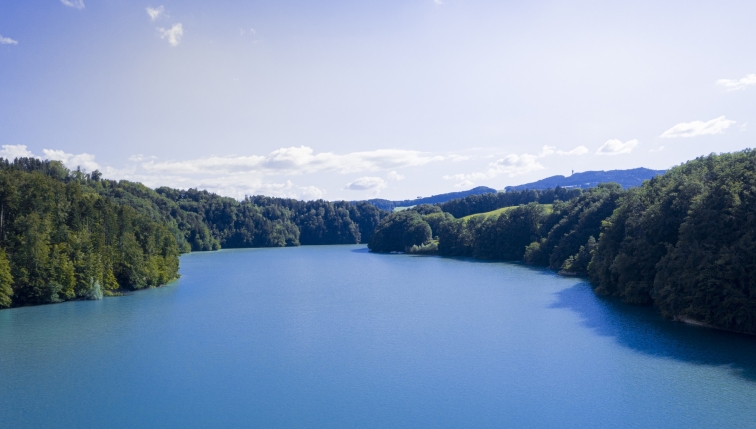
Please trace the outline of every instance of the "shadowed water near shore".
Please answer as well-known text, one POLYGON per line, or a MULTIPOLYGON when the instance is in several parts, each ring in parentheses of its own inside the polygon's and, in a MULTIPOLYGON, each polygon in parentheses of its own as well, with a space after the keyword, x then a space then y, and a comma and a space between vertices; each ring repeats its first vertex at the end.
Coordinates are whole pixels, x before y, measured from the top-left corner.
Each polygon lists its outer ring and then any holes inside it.
MULTIPOLYGON (((756 336, 682 323, 665 319, 652 307, 627 304, 617 298, 595 295, 587 279, 572 277, 574 285, 555 293, 557 300, 549 307, 568 309, 578 314, 584 325, 600 335, 612 338, 620 345, 642 353, 664 358, 669 358, 695 364, 729 368, 733 374, 744 378, 752 382, 756 382, 756 336)), ((519 262, 507 262, 513 265, 531 270, 539 275, 554 276, 556 272, 544 268, 528 266, 519 262)), ((500 263, 502 262, 469 258, 447 258, 472 263, 500 263)), ((367 249, 357 249, 358 252, 367 252, 367 249)), ((423 255, 411 256, 420 258, 427 257, 423 255)))
POLYGON ((581 283, 556 293, 558 300, 551 307, 556 308, 566 308, 579 314, 584 325, 600 335, 612 338, 620 345, 645 354, 702 365, 730 367, 732 373, 756 383, 756 337, 749 335, 684 324, 664 319, 651 308, 626 304, 615 298, 597 297, 587 283, 581 283))
MULTIPOLYGON (((756 336, 682 323, 665 319, 652 307, 627 304, 617 298, 600 296, 595 294, 586 278, 571 278, 577 284, 555 293, 557 300, 550 308, 566 308, 580 315, 584 325, 600 335, 613 338, 618 344, 636 351, 658 357, 675 359, 696 364, 730 368, 732 373, 756 383, 756 336)), ((528 269, 541 275, 554 276, 555 272, 546 268, 533 267, 517 262, 510 263, 528 269)), ((473 263, 495 263, 497 262, 470 258, 452 258, 473 263)))
POLYGON ((107 299, 0 311, 0 427, 120 427, 215 427, 444 428, 573 427, 662 428, 752 427, 756 411, 754 338, 666 321, 650 308, 636 307, 596 296, 585 281, 518 264, 408 255, 380 255, 367 252, 364 246, 327 246, 273 249, 252 249, 190 254, 182 257, 182 278, 170 286, 107 299))

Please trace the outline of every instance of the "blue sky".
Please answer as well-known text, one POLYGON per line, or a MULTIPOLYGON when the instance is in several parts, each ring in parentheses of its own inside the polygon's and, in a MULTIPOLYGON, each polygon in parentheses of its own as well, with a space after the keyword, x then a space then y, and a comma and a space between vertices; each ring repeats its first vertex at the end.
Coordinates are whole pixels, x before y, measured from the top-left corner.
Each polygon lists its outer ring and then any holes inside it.
POLYGON ((102 170, 106 177, 142 181, 150 186, 199 187, 236 197, 253 194, 325 199, 412 198, 484 185, 499 188, 572 171, 643 167, 663 169, 707 153, 740 150, 751 146, 756 119, 756 59, 753 53, 755 2, 737 1, 507 1, 425 0, 370 2, 364 1, 214 1, 150 2, 115 0, 0 0, 0 157, 27 155, 63 160, 68 166, 102 170))

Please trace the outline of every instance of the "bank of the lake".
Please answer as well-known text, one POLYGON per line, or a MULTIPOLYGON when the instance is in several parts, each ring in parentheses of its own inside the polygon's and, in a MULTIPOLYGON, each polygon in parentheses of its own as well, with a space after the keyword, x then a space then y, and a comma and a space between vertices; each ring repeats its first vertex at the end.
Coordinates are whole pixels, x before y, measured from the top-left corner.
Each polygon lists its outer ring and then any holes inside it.
POLYGON ((236 250, 194 253, 181 256, 181 278, 170 285, 115 298, 3 310, 0 315, 0 427, 177 427, 454 427, 658 427, 753 427, 756 413, 756 341, 753 337, 669 322, 649 308, 632 306, 596 296, 585 281, 522 265, 436 257, 372 254, 360 245, 236 250))

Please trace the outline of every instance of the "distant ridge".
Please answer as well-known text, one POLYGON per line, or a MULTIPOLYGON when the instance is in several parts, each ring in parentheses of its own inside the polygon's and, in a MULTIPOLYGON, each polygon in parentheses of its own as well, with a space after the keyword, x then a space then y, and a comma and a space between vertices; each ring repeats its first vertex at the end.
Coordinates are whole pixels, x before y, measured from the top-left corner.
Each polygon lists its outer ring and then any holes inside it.
POLYGON ((454 199, 463 198, 472 195, 477 195, 489 193, 495 193, 499 192, 495 189, 483 186, 480 186, 467 191, 454 192, 436 195, 431 196, 431 197, 419 198, 412 200, 395 201, 383 199, 372 199, 365 201, 383 210, 391 211, 395 208, 400 207, 407 207, 422 204, 433 204, 446 202, 454 199))
POLYGON ((589 171, 573 174, 569 176, 558 175, 545 178, 535 182, 514 186, 507 186, 504 191, 519 191, 528 189, 539 190, 558 187, 556 186, 567 188, 591 188, 596 186, 600 183, 613 182, 620 184, 623 188, 627 188, 639 186, 646 180, 650 179, 658 175, 664 174, 665 170, 655 170, 644 168, 634 168, 636 169, 601 171, 589 171))
MULTIPOLYGON (((601 171, 589 171, 573 174, 569 176, 558 175, 545 178, 538 181, 520 185, 506 187, 504 191, 541 190, 559 187, 566 188, 578 188, 585 189, 595 187, 600 183, 613 182, 620 184, 624 188, 640 186, 645 181, 663 173, 667 170, 655 170, 644 168, 634 168, 636 169, 601 171)), ((474 195, 478 195, 490 193, 497 193, 498 191, 492 188, 484 186, 480 186, 466 191, 454 192, 436 195, 429 197, 406 200, 371 199, 365 201, 380 209, 390 211, 400 207, 408 207, 423 204, 439 204, 452 200, 474 195)))

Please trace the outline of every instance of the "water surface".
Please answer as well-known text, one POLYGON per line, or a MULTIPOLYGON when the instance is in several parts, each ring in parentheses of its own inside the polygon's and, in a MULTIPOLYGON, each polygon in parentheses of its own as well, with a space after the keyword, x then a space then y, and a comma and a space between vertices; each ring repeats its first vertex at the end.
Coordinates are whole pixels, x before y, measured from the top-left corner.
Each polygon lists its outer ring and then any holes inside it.
POLYGON ((596 297, 585 282, 517 264, 399 255, 370 255, 363 246, 328 246, 275 249, 226 250, 182 256, 182 278, 170 286, 92 302, 77 302, 0 311, 0 428, 237 428, 526 428, 665 428, 756 428, 756 338, 664 321, 651 310, 596 297))

